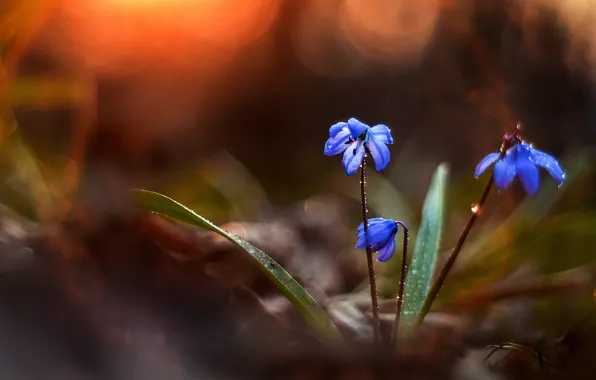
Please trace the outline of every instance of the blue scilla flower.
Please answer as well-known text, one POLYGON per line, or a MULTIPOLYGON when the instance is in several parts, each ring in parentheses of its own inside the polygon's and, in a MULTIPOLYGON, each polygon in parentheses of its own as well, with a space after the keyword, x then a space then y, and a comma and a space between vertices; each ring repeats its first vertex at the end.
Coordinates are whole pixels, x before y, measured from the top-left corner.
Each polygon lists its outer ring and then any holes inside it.
MULTIPOLYGON (((398 230, 398 225, 394 220, 381 218, 373 218, 368 220, 368 244, 371 248, 372 252, 379 252, 377 260, 380 262, 387 262, 392 256, 395 249, 395 236, 398 230)), ((357 229, 358 239, 355 248, 366 249, 366 240, 364 230, 364 225, 362 222, 357 229)))
POLYGON ((508 187, 517 174, 528 195, 535 195, 539 186, 539 176, 537 167, 543 167, 556 181, 560 186, 565 178, 565 173, 555 158, 534 148, 527 143, 521 142, 508 149, 504 157, 500 160, 500 153, 492 153, 483 158, 475 170, 475 178, 481 174, 493 163, 497 161, 494 167, 493 177, 497 188, 502 190, 508 187))
POLYGON ((343 160, 344 169, 347 175, 354 175, 362 163, 365 154, 368 149, 375 162, 375 167, 377 171, 382 171, 388 165, 390 158, 390 154, 387 144, 393 144, 393 139, 390 130, 386 125, 379 124, 371 128, 353 117, 346 122, 340 122, 330 127, 329 134, 329 138, 325 145, 324 154, 330 156, 344 153, 343 160))

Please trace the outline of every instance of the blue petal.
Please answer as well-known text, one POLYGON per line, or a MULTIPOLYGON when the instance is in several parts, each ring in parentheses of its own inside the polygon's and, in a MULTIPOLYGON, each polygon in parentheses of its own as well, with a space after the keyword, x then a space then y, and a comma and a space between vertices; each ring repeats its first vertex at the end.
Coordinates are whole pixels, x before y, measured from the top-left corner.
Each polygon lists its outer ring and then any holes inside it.
POLYGON ((379 142, 381 142, 385 144, 393 144, 393 137, 392 137, 390 129, 385 125, 381 124, 375 126, 370 129, 369 134, 374 135, 375 140, 379 142))
POLYGON ((516 169, 514 157, 515 153, 515 147, 509 149, 504 159, 498 161, 495 165, 493 173, 493 178, 496 186, 499 190, 503 190, 507 188, 514 178, 516 174, 516 169))
MULTIPOLYGON (((374 218, 369 220, 368 237, 368 244, 374 252, 376 251, 384 246, 386 242, 393 239, 397 231, 397 224, 392 219, 374 218)), ((366 241, 362 222, 358 229, 358 239, 356 244, 356 248, 366 249, 366 241)))
POLYGON ((386 245, 379 250, 379 255, 378 253, 377 261, 381 262, 385 262, 389 260, 392 257, 395 250, 395 241, 396 240, 392 239, 388 241, 386 245))
POLYGON ((374 160, 376 170, 380 171, 384 170, 389 163, 390 159, 390 152, 386 144, 381 141, 376 140, 376 136, 372 134, 368 134, 367 139, 368 148, 374 160))
POLYGON ((333 136, 328 139, 325 144, 324 154, 328 156, 332 156, 344 152, 348 146, 347 142, 349 141, 350 137, 350 132, 348 128, 344 128, 337 133, 333 136))
POLYGON ((530 148, 524 144, 525 145, 519 145, 519 148, 515 163, 517 174, 521 181, 523 186, 528 194, 532 196, 536 194, 539 186, 539 174, 535 164, 530 161, 530 148))
POLYGON ((339 122, 330 127, 329 134, 330 137, 335 137, 343 128, 348 129, 348 123, 344 122, 339 122))
POLYGON ((550 175, 555 179, 558 184, 560 184, 564 181, 565 173, 561 167, 556 159, 550 155, 535 149, 531 149, 530 154, 530 160, 536 165, 540 166, 547 170, 550 175))
MULTIPOLYGON (((376 225, 390 222, 395 223, 394 221, 390 219, 380 218, 369 218, 368 221, 369 228, 376 225)), ((361 222, 357 229, 357 231, 359 234, 363 232, 364 228, 364 224, 362 223, 361 222)))
POLYGON ((350 118, 348 121, 348 127, 350 130, 352 138, 356 139, 369 129, 369 126, 365 124, 354 118, 350 118))
POLYGON ((343 163, 345 171, 348 176, 355 174, 359 167, 361 166, 365 152, 364 143, 362 140, 359 139, 354 142, 350 144, 344 153, 343 159, 343 163))
POLYGON ((475 178, 477 178, 493 163, 499 158, 500 154, 501 153, 491 153, 489 154, 483 158, 477 166, 474 174, 475 178))

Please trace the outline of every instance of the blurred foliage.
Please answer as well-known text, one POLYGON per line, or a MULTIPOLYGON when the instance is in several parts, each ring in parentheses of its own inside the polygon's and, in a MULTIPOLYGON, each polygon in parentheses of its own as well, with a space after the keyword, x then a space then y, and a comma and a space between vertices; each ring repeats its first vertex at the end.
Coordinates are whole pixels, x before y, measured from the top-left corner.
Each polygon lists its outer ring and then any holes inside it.
POLYGON ((163 185, 160 190, 187 205, 201 214, 208 215, 215 215, 222 221, 233 219, 251 218, 259 214, 261 208, 266 206, 267 200, 264 190, 252 175, 245 167, 227 152, 221 152, 199 164, 191 170, 181 172, 173 171, 167 174, 163 181, 163 185))
POLYGON ((92 98, 91 89, 87 83, 77 78, 73 79, 56 77, 19 77, 11 86, 10 98, 13 107, 28 110, 34 109, 72 107, 88 101, 92 98))
POLYGON ((0 174, 3 184, 0 189, 0 202, 11 206, 24 215, 36 220, 42 221, 54 218, 59 211, 56 207, 62 207, 74 184, 71 179, 74 162, 65 157, 54 158, 41 162, 18 130, 12 107, 17 106, 34 106, 39 100, 39 96, 44 97, 53 107, 61 100, 62 80, 53 78, 53 87, 37 79, 14 78, 18 63, 25 50, 39 28, 51 13, 50 9, 57 4, 53 1, 28 0, 30 1, 11 1, 3 2, 0 12, 0 143, 2 149, 2 164, 0 174))

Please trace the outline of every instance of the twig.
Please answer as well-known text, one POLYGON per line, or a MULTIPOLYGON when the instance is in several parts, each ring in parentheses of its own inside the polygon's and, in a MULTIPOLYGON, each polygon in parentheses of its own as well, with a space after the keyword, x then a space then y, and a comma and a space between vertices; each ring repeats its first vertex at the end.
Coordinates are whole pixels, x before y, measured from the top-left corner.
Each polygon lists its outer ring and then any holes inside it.
POLYGON ((495 367, 497 366, 508 357, 511 352, 515 351, 524 353, 528 353, 535 357, 538 362, 542 372, 544 372, 544 366, 545 364, 561 375, 566 377, 570 377, 570 375, 555 363, 545 358, 539 351, 523 345, 509 342, 506 342, 501 344, 488 346, 486 347, 492 349, 491 351, 484 360, 485 364, 491 356, 495 353, 500 350, 510 350, 510 352, 504 357, 499 360, 495 365, 495 367))

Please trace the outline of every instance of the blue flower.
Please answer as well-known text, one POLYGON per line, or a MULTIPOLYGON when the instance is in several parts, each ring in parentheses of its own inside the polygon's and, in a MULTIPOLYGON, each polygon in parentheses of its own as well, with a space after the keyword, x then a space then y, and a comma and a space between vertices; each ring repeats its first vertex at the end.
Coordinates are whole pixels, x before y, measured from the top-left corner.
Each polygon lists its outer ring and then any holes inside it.
POLYGON ((375 162, 375 167, 377 171, 382 171, 388 165, 390 158, 390 154, 387 144, 393 144, 393 139, 390 130, 386 125, 379 124, 371 128, 353 117, 346 122, 340 122, 332 126, 329 131, 329 138, 325 144, 324 154, 330 156, 344 153, 343 160, 344 169, 347 175, 354 175, 361 165, 367 148, 375 162))
MULTIPOLYGON (((395 249, 395 236, 398 230, 398 225, 394 220, 381 218, 373 218, 368 220, 368 246, 371 247, 372 252, 379 252, 377 260, 380 262, 387 262, 392 256, 395 249)), ((364 226, 362 222, 357 229, 358 239, 355 248, 366 249, 367 240, 364 233, 364 226)))
POLYGON ((537 167, 543 167, 556 181, 560 185, 564 181, 565 173, 555 158, 534 148, 530 145, 522 142, 510 148, 502 159, 500 159, 500 153, 492 153, 483 158, 475 170, 475 178, 481 174, 493 163, 497 161, 494 167, 493 177, 497 188, 503 190, 508 187, 517 174, 528 195, 535 195, 539 186, 539 176, 537 167))

